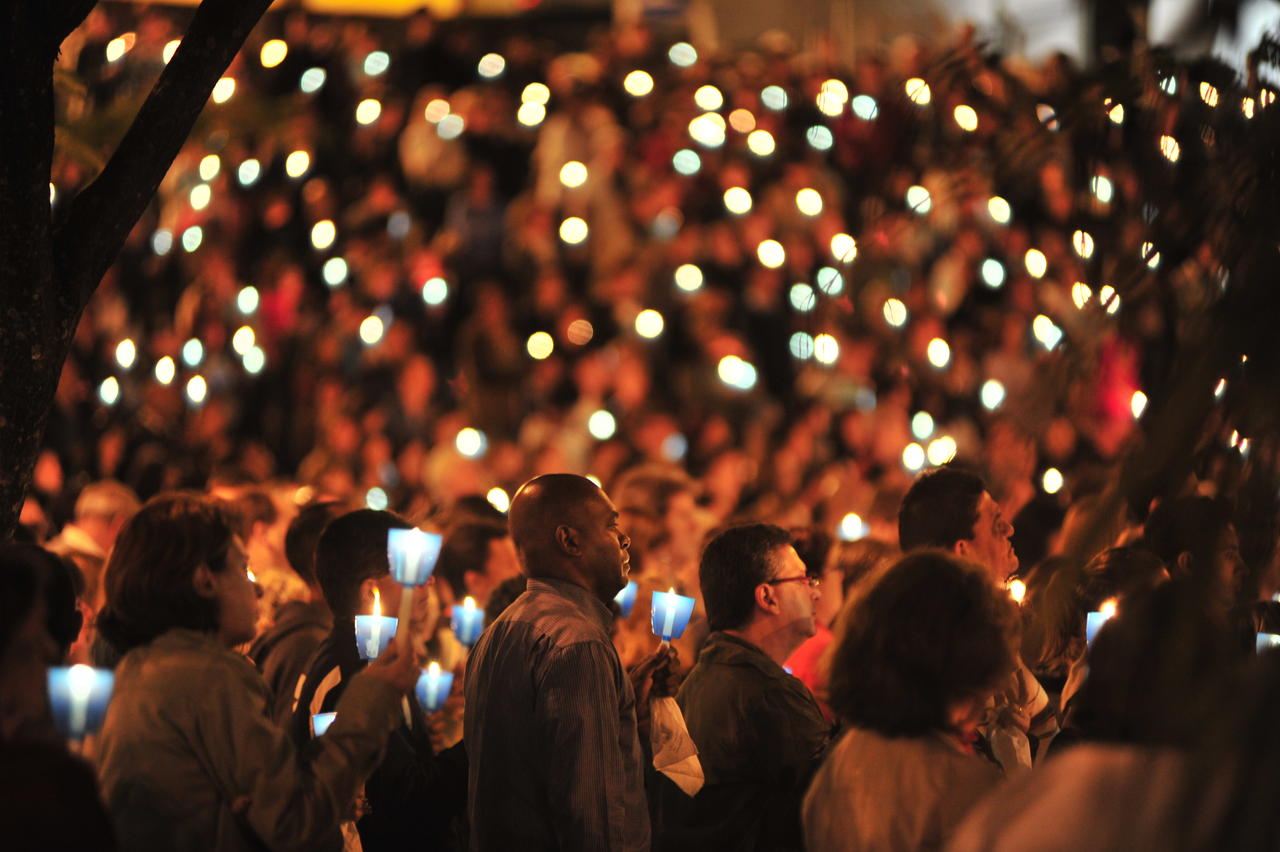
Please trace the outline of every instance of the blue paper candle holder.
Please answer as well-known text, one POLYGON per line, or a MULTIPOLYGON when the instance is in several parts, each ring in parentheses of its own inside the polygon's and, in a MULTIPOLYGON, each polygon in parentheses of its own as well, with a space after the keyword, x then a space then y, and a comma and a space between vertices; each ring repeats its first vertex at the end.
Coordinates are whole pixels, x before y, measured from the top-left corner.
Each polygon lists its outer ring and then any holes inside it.
POLYGON ((484 628, 484 611, 476 607, 474 599, 467 597, 462 605, 453 605, 452 610, 451 628, 458 641, 469 648, 474 645, 479 638, 484 628))
POLYGON ((1113 614, 1097 611, 1087 613, 1086 622, 1086 640, 1087 644, 1091 645, 1097 633, 1102 627, 1112 616, 1113 614))
POLYGON ((1256 637, 1256 652, 1260 654, 1266 651, 1280 648, 1280 634, 1259 632, 1256 637))
POLYGON ((357 649, 362 660, 372 660, 380 656, 397 632, 398 618, 375 614, 373 615, 356 615, 355 620, 355 634, 357 649))
POLYGON ((114 688, 114 675, 110 670, 94 668, 86 665, 75 665, 68 667, 56 667, 48 669, 47 678, 48 694, 53 720, 58 730, 68 739, 79 740, 96 731, 101 727, 114 688))
POLYGON ((318 737, 324 735, 337 716, 336 712, 317 713, 311 716, 311 725, 313 737, 318 737))
POLYGON ((392 576, 395 581, 405 586, 417 587, 426 583, 434 571, 442 546, 442 538, 439 534, 427 532, 417 529, 393 529, 388 532, 388 557, 392 576))
POLYGON ((664 641, 668 641, 680 638, 688 625, 695 603, 694 598, 680 595, 671 590, 667 592, 655 591, 652 596, 651 623, 653 633, 664 641))
POLYGON ((437 662, 432 662, 421 674, 416 684, 415 693, 420 706, 426 712, 430 713, 438 711, 448 697, 452 688, 454 676, 451 672, 443 671, 437 662))
POLYGON ((616 595, 614 599, 619 606, 620 614, 623 619, 629 617, 634 607, 636 601, 638 589, 638 584, 634 581, 628 581, 625 587, 616 595))

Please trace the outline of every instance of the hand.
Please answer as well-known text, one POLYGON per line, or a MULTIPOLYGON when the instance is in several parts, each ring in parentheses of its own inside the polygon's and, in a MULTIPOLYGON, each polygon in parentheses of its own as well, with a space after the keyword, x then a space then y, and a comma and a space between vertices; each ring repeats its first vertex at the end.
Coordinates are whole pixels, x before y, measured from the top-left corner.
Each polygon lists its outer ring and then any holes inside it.
POLYGON ((420 674, 415 655, 412 651, 402 652, 400 642, 394 640, 389 642, 381 655, 365 669, 372 676, 382 680, 392 686, 398 693, 407 694, 413 689, 420 674))

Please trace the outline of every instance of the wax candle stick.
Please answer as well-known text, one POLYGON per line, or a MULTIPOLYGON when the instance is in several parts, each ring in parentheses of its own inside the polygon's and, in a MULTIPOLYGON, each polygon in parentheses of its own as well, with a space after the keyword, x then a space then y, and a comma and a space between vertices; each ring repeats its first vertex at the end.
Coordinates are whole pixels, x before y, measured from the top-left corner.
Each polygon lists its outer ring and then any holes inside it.
POLYGON ((311 724, 313 737, 317 737, 321 736, 325 733, 336 718, 336 712, 312 714, 311 718, 311 724))
POLYGON ((398 627, 398 619, 381 615, 380 592, 375 587, 374 594, 373 615, 356 615, 355 620, 356 643, 361 659, 366 660, 376 659, 395 635, 398 627))
POLYGON ((61 733, 69 739, 79 740, 100 728, 113 691, 114 675, 110 670, 93 668, 86 665, 50 668, 47 674, 47 686, 51 710, 55 724, 61 733))
POLYGON ((467 596, 462 605, 453 605, 452 612, 451 628, 458 641, 469 648, 475 644, 484 628, 484 612, 477 608, 474 598, 467 596))
POLYGON ((665 642, 680 638, 687 627, 695 602, 694 598, 676 594, 673 588, 665 592, 655 591, 652 598, 651 615, 651 625, 653 633, 665 642))
POLYGON ((443 671, 438 663, 433 661, 421 674, 416 684, 415 693, 420 705, 425 712, 436 712, 442 707, 451 690, 454 676, 451 672, 443 671))
POLYGON ((406 630, 401 632, 402 647, 407 649, 411 636, 411 632, 413 589, 425 584, 433 573, 442 545, 442 538, 439 534, 425 532, 418 529, 393 529, 388 532, 388 557, 393 579, 402 585, 399 615, 399 622, 406 624, 406 630))
POLYGON ((1116 602, 1109 599, 1102 604, 1098 611, 1087 613, 1086 626, 1086 643, 1091 644, 1094 638, 1105 622, 1114 616, 1116 611, 1116 602))
POLYGON ((621 617, 626 619, 631 613, 637 598, 638 584, 634 581, 628 581, 625 587, 615 596, 614 600, 618 603, 621 617))

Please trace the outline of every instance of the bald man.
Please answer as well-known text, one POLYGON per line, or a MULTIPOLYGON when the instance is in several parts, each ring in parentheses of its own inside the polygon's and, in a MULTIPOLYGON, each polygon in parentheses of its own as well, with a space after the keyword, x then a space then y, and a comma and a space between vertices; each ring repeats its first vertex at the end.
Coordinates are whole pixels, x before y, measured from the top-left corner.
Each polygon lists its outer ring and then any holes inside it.
POLYGON ((517 492, 510 508, 509 523, 517 554, 528 578, 526 591, 486 630, 469 657, 466 675, 465 731, 469 763, 469 802, 472 850, 648 850, 650 835, 634 690, 610 639, 611 600, 627 582, 629 538, 618 527, 618 513, 611 500, 589 480, 565 473, 535 477, 517 492))

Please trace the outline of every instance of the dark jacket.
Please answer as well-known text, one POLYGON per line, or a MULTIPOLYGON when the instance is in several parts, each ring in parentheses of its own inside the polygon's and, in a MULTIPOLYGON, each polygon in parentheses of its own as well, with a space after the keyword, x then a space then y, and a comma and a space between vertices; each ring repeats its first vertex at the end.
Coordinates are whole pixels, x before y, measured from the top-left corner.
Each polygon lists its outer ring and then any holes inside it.
MULTIPOLYGON (((426 719, 415 699, 409 696, 402 704, 399 725, 391 734, 383 760, 364 785, 370 811, 356 823, 364 851, 424 849, 450 850, 457 847, 451 825, 465 813, 467 775, 466 756, 462 743, 435 755, 431 746, 426 719)), ((314 712, 332 712, 348 682, 367 665, 358 655, 352 618, 336 618, 332 631, 321 643, 307 667, 292 721, 291 732, 300 745, 311 740, 310 718, 314 712)))
POLYGON ((274 625, 253 643, 248 654, 260 671, 272 692, 271 715, 276 722, 286 727, 290 724, 297 681, 316 649, 331 630, 332 618, 326 606, 319 602, 290 601, 279 609, 274 625))
POLYGON ((662 807, 657 850, 798 850, 802 848, 800 813, 803 795, 826 750, 831 730, 808 688, 752 644, 723 632, 713 632, 702 649, 698 661, 676 696, 706 775, 706 786, 691 800, 671 784, 661 785, 662 807))

